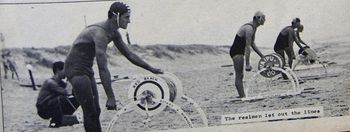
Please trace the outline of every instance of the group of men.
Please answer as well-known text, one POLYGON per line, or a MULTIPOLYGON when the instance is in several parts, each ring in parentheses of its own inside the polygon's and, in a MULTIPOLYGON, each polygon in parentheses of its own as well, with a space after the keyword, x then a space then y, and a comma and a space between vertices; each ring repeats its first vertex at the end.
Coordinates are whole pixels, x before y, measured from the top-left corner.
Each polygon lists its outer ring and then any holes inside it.
MULTIPOLYGON (((252 67, 250 64, 250 46, 261 58, 265 56, 260 51, 256 46, 255 41, 254 43, 256 30, 259 26, 264 24, 265 20, 265 15, 259 11, 255 13, 252 21, 241 26, 237 33, 233 43, 230 49, 230 55, 232 59, 235 72, 235 86, 238 92, 240 98, 246 97, 243 86, 243 82, 244 56, 245 58, 245 65, 246 63, 245 70, 247 71, 251 71, 252 67)), ((308 45, 300 39, 299 32, 303 32, 303 25, 301 25, 301 20, 298 18, 294 18, 291 23, 291 25, 287 26, 281 30, 278 36, 274 46, 274 51, 278 54, 283 58, 283 66, 285 66, 285 59, 286 59, 284 54, 287 54, 289 67, 292 68, 293 61, 296 57, 293 48, 293 42, 297 43, 302 52, 308 45), (301 44, 305 44, 304 48, 301 44)), ((286 75, 282 73, 283 79, 288 79, 286 75)))
MULTIPOLYGON (((106 54, 107 46, 111 41, 118 49, 130 62, 155 74, 163 74, 162 70, 151 66, 135 54, 129 50, 127 46, 123 41, 121 35, 118 30, 120 28, 126 29, 130 20, 130 11, 129 6, 121 2, 114 2, 110 7, 107 15, 109 19, 86 27, 78 36, 75 40, 65 62, 55 62, 53 66, 54 77, 45 81, 38 98, 37 105, 39 115, 43 118, 47 119, 51 118, 50 126, 55 127, 62 126, 66 124, 70 125, 77 122, 76 117, 72 119, 66 119, 65 115, 70 115, 80 105, 83 111, 83 120, 85 131, 94 132, 101 132, 101 124, 99 118, 101 110, 100 108, 98 92, 94 76, 94 72, 92 68, 94 59, 96 60, 103 88, 107 96, 106 109, 115 111, 117 102, 111 86, 111 76, 107 64, 107 56, 106 54), (65 91, 66 84, 62 81, 66 76, 73 88, 72 95, 76 98, 69 98, 70 94, 65 91), (71 122, 66 122, 67 120, 71 122)), ((236 79, 235 84, 240 98, 245 97, 242 82, 243 78, 244 56, 246 61, 246 70, 249 71, 252 69, 249 63, 250 46, 261 57, 265 56, 259 50, 254 42, 257 27, 264 24, 265 20, 265 15, 261 12, 257 12, 254 16, 252 21, 242 26, 239 30, 235 38, 232 46, 230 50, 230 55, 232 58, 236 75, 236 79)), ((288 26, 282 30, 275 44, 275 51, 283 56, 285 51, 289 58, 295 58, 292 51, 292 46, 294 41, 298 43, 299 39, 294 30, 301 27, 300 18, 294 18, 291 26, 288 26)), ((292 59, 289 59, 290 64, 292 59)))

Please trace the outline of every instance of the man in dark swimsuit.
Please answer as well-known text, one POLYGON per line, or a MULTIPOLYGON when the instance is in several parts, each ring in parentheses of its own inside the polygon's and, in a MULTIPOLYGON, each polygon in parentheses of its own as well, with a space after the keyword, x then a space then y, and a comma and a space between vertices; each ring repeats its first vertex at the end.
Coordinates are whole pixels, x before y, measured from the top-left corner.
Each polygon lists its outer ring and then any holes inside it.
MULTIPOLYGON (((298 18, 294 18, 292 21, 292 22, 291 26, 288 26, 282 29, 277 38, 276 42, 274 46, 274 51, 280 55, 284 59, 283 66, 284 68, 285 64, 285 58, 284 53, 286 53, 288 57, 288 63, 290 68, 292 67, 293 59, 295 59, 295 54, 293 48, 293 43, 296 42, 299 47, 299 48, 303 50, 305 48, 303 48, 298 40, 295 30, 297 28, 301 25, 300 23, 300 19, 298 18)), ((289 78, 284 74, 282 74, 284 80, 289 78)))
POLYGON ((8 73, 9 67, 5 58, 5 55, 2 55, 2 62, 4 70, 4 79, 7 79, 7 75, 8 73))
POLYGON ((14 74, 17 78, 18 81, 19 79, 19 77, 17 72, 16 69, 15 63, 11 61, 8 59, 7 58, 7 63, 11 72, 12 78, 13 80, 14 78, 14 74))
POLYGON ((249 62, 250 46, 251 46, 256 53, 261 57, 263 57, 263 55, 256 46, 255 41, 254 43, 255 38, 255 34, 257 29, 259 26, 264 24, 265 20, 265 15, 261 12, 259 11, 254 14, 253 21, 252 21, 242 26, 241 27, 235 37, 233 44, 230 49, 230 55, 233 61, 233 65, 235 70, 235 85, 237 89, 239 96, 239 98, 244 98, 245 96, 244 90, 243 87, 243 76, 244 58, 245 52, 249 52, 247 56, 246 57, 246 67, 250 66, 249 62))
POLYGON ((65 77, 64 70, 63 71, 64 66, 64 62, 60 61, 53 63, 53 68, 54 76, 51 78, 44 81, 42 88, 41 88, 36 102, 37 112, 40 117, 44 119, 49 119, 51 118, 50 122, 49 127, 57 127, 79 123, 77 117, 72 115, 75 111, 76 109, 79 105, 74 97, 75 96, 69 96, 68 94, 69 92, 64 88, 66 88, 66 84, 62 79, 66 78, 65 77))
POLYGON ((130 21, 130 9, 125 3, 119 2, 114 2, 110 7, 107 20, 89 26, 82 31, 76 39, 66 59, 65 72, 69 81, 70 81, 73 87, 73 91, 82 107, 83 111, 85 131, 97 132, 101 132, 101 126, 99 118, 100 114, 99 98, 93 71, 92 67, 94 58, 96 57, 99 73, 103 87, 107 96, 107 101, 106 106, 108 110, 112 110, 116 109, 116 100, 111 85, 111 76, 107 66, 107 56, 106 52, 108 44, 112 41, 117 48, 126 58, 134 64, 156 74, 162 74, 162 70, 153 67, 145 62, 135 54, 131 52, 123 41, 121 35, 118 30, 118 28, 126 29, 128 24, 130 21))

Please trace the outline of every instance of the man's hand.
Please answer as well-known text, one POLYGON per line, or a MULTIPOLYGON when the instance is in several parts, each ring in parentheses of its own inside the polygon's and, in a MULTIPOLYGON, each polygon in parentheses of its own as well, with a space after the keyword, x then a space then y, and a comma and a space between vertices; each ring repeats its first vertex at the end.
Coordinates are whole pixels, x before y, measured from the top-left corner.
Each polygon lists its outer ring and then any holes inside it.
POLYGON ((160 69, 156 68, 152 68, 151 71, 152 73, 157 74, 163 74, 164 72, 160 69))
POLYGON ((246 66, 245 70, 247 71, 251 71, 252 70, 252 66, 248 65, 249 66, 246 66))
POLYGON ((116 110, 116 100, 114 99, 107 99, 107 103, 106 104, 107 110, 116 110))

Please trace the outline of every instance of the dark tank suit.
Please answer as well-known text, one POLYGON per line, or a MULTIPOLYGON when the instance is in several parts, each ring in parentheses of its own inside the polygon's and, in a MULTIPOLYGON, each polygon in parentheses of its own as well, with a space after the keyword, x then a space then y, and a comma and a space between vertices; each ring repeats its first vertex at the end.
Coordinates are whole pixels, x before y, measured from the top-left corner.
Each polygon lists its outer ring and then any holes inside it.
POLYGON ((274 46, 274 50, 276 51, 283 50, 289 47, 288 43, 289 39, 289 38, 288 34, 283 35, 282 32, 283 31, 281 31, 278 36, 274 46))
MULTIPOLYGON (((93 67, 93 62, 96 54, 94 41, 92 37, 89 33, 84 33, 77 36, 81 39, 75 40, 78 41, 74 43, 66 59, 65 64, 65 73, 68 79, 71 79, 73 76, 86 75, 93 78, 94 74, 92 67, 93 67)), ((90 27, 94 26, 102 28, 104 31, 108 31, 103 27, 99 25, 92 25, 88 27, 90 27)))
MULTIPOLYGON (((236 55, 239 54, 240 54, 244 55, 245 51, 246 41, 245 37, 241 37, 237 35, 239 34, 236 34, 234 41, 230 49, 230 54, 231 58, 236 55)), ((253 27, 254 28, 252 24, 248 23, 244 25, 249 25, 253 27)))

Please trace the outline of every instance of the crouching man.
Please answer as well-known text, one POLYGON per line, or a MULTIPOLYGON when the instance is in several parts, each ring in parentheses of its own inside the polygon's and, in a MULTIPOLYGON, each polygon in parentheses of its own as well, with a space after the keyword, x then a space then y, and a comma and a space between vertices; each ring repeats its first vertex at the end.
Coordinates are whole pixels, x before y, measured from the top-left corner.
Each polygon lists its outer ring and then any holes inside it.
POLYGON ((62 126, 73 125, 79 123, 77 116, 72 115, 75 111, 76 109, 79 105, 74 97, 74 96, 68 94, 68 91, 65 89, 67 84, 61 79, 65 79, 64 69, 63 71, 64 66, 64 62, 60 61, 53 63, 53 69, 54 75, 52 78, 45 80, 39 93, 36 104, 37 112, 40 117, 44 119, 51 119, 50 122, 49 127, 53 128, 62 126))

